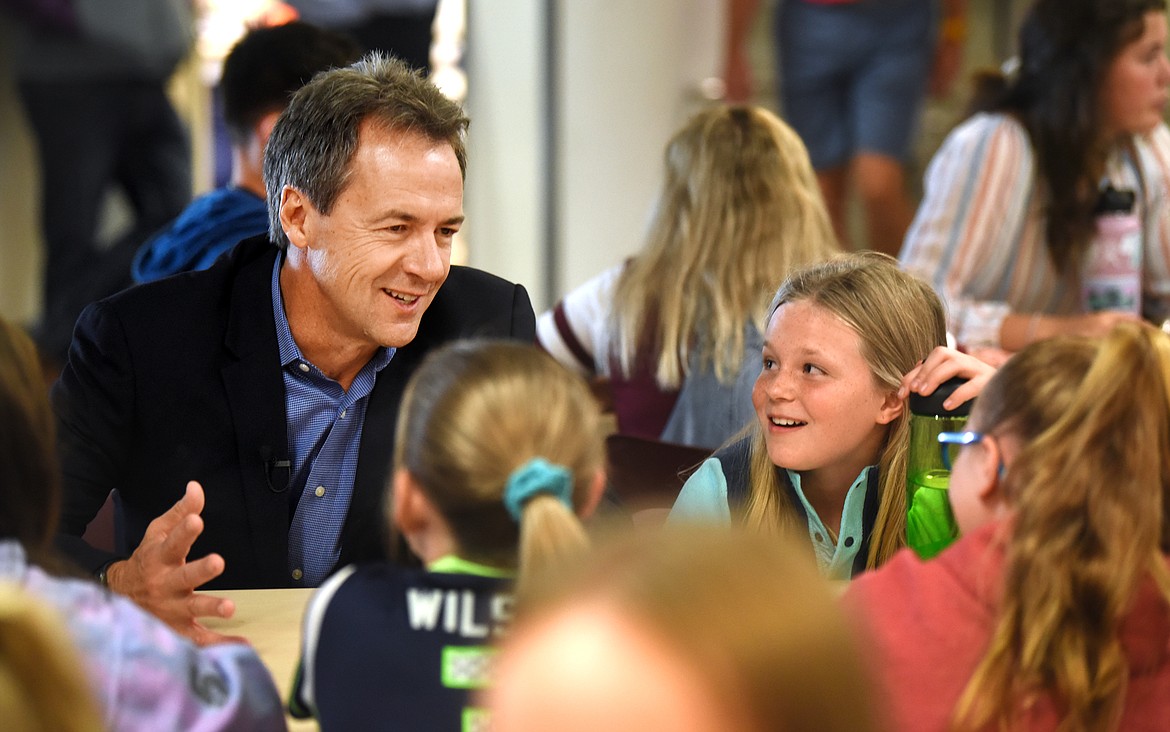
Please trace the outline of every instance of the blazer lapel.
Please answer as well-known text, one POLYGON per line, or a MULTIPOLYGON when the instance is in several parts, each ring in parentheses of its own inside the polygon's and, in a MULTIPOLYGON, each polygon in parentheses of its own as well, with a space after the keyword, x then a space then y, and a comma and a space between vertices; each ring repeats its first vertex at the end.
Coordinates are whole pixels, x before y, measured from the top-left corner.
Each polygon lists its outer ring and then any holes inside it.
POLYGON ((274 579, 287 576, 288 537, 290 522, 290 508, 287 476, 272 464, 276 461, 289 461, 284 389, 270 293, 270 280, 276 254, 266 254, 245 264, 234 282, 225 346, 231 356, 221 373, 235 429, 244 507, 250 532, 255 575, 244 579, 254 587, 281 585, 274 579))

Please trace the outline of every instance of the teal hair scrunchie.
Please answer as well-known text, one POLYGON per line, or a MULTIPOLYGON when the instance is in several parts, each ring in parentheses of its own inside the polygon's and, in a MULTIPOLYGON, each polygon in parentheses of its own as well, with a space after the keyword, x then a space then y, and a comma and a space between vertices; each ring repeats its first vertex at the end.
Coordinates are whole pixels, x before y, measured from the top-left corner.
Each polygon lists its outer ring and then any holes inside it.
POLYGON ((548 494, 558 499, 572 511, 572 496, 573 482, 571 473, 566 467, 551 463, 540 457, 535 457, 514 470, 509 477, 505 486, 503 500, 505 507, 516 522, 520 522, 524 505, 535 496, 539 494, 548 494))

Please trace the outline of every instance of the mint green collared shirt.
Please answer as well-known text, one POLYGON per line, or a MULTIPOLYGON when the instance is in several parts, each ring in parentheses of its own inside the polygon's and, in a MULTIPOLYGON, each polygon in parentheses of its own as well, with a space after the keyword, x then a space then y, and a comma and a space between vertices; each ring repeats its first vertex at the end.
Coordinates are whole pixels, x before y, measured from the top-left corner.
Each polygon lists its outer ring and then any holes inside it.
POLYGON ((808 501, 802 489, 800 474, 790 470, 785 470, 807 514, 809 536, 813 545, 819 569, 829 579, 847 579, 851 577, 853 564, 863 539, 863 510, 867 491, 869 471, 874 467, 870 465, 861 471, 848 490, 843 507, 837 541, 833 543, 823 521, 808 501))
MULTIPOLYGON (((837 543, 833 542, 822 520, 803 494, 799 473, 789 470, 785 470, 807 515, 809 536, 820 572, 830 579, 850 579, 856 556, 863 542, 863 512, 868 485, 869 472, 876 466, 868 466, 861 471, 848 490, 843 507, 837 543)), ((670 513, 669 522, 700 521, 731 525, 731 517, 727 499, 727 485, 720 461, 716 458, 708 458, 685 483, 670 513)))

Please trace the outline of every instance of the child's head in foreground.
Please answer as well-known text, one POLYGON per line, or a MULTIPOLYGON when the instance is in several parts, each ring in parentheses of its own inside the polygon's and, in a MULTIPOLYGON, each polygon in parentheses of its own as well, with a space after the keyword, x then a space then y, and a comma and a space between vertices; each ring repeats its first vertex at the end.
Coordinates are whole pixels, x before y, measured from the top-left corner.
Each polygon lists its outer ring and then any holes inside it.
POLYGON ((874 730, 867 684, 852 641, 827 583, 818 575, 806 554, 785 540, 712 527, 687 526, 632 538, 600 549, 581 566, 545 579, 523 598, 520 614, 499 657, 494 689, 488 693, 494 729, 504 732, 607 730, 611 732, 669 730, 680 732, 760 732, 775 730, 874 730))

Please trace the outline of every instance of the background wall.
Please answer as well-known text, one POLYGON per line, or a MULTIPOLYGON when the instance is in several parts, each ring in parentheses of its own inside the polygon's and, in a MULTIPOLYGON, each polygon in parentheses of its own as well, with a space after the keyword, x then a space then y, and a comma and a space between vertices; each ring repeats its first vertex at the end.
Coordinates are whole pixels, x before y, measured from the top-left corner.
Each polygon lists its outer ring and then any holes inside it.
POLYGON ((497 0, 469 4, 467 66, 469 81, 468 111, 472 119, 467 203, 470 262, 527 285, 539 309, 565 291, 638 249, 646 218, 660 176, 662 146, 671 133, 703 101, 698 90, 703 79, 717 74, 722 5, 705 0, 596 0, 590 1, 497 0))

